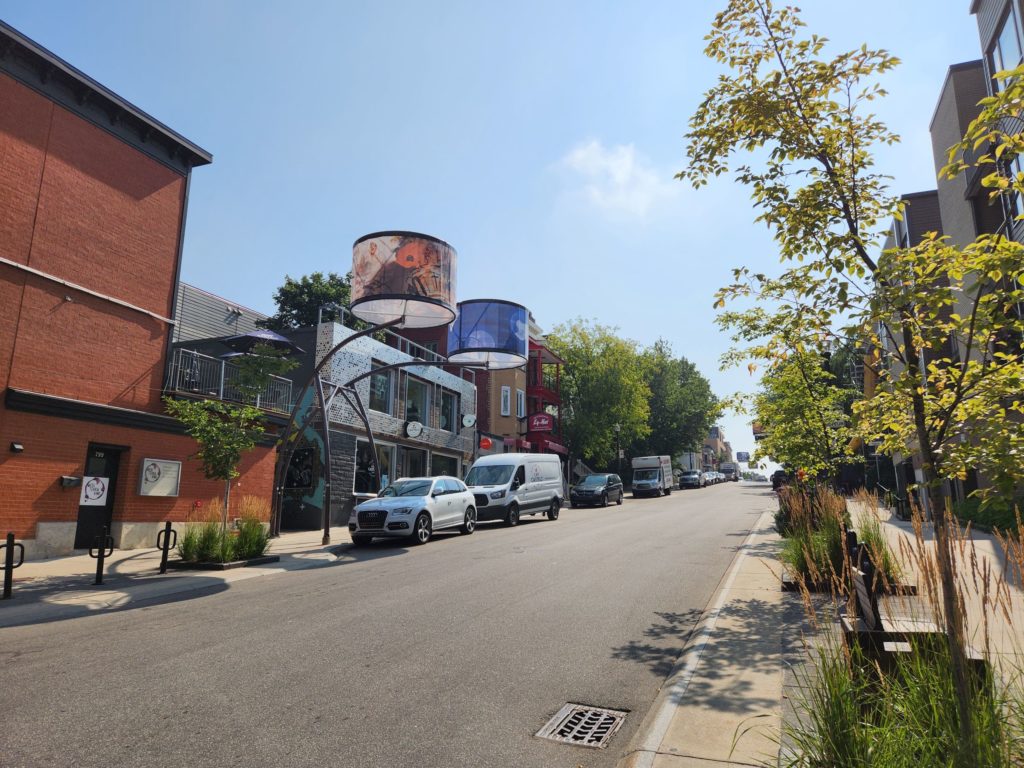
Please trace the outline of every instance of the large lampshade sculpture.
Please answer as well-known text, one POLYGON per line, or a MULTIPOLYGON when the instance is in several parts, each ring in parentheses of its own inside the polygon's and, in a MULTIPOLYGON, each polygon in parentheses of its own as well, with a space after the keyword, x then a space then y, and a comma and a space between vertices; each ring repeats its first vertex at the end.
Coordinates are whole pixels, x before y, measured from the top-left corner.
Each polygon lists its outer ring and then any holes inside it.
MULTIPOLYGON (((323 544, 329 543, 331 493, 330 470, 329 410, 334 399, 340 394, 359 415, 367 434, 375 477, 381 477, 373 435, 368 418, 354 386, 370 374, 361 375, 343 385, 329 384, 331 391, 326 395, 320 374, 337 352, 352 341, 386 328, 430 328, 448 324, 455 318, 456 252, 452 246, 436 237, 407 231, 385 231, 363 236, 353 243, 351 313, 373 326, 348 336, 335 346, 317 363, 308 381, 297 397, 289 421, 282 434, 275 475, 275 489, 271 528, 274 535, 279 534, 285 477, 299 438, 316 414, 320 415, 323 450, 322 464, 326 467, 324 487, 323 544), (312 404, 307 394, 311 387, 316 394, 312 404), (299 413, 302 409, 307 411, 299 425, 299 413)), ((387 369, 438 364, 422 361, 393 363, 387 369)))
POLYGON ((503 300, 482 299, 462 301, 458 305, 458 315, 449 328, 448 341, 448 361, 455 364, 484 367, 493 370, 519 367, 527 363, 528 355, 528 313, 526 308, 518 304, 503 300))
POLYGON ((351 310, 357 317, 374 324, 381 324, 400 319, 397 328, 429 328, 450 323, 454 318, 457 253, 447 242, 430 236, 408 232, 378 232, 359 238, 353 246, 351 310))

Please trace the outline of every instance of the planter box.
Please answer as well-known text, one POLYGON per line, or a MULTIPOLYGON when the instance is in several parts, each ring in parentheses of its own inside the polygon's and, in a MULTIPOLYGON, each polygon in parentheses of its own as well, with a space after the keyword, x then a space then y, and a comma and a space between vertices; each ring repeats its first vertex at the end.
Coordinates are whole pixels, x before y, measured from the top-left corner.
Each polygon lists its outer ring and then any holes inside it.
POLYGON ((245 560, 232 561, 224 563, 204 561, 190 561, 174 560, 167 563, 168 568, 179 570, 200 570, 221 571, 276 562, 280 562, 280 557, 276 555, 265 555, 245 560))
MULTIPOLYGON (((918 590, 916 585, 906 584, 890 584, 883 594, 887 596, 917 596, 918 590)), ((784 570, 781 587, 783 592, 800 592, 799 580, 784 570)), ((807 579, 806 584, 808 591, 814 593, 828 593, 834 590, 831 582, 817 583, 807 579)))

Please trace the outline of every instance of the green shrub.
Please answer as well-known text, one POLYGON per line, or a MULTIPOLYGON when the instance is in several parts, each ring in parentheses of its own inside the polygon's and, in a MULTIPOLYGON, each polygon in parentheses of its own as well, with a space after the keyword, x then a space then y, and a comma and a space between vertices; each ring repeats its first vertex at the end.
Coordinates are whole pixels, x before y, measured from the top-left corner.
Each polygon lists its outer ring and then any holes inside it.
POLYGON ((177 550, 179 557, 185 561, 194 561, 198 559, 198 548, 199 526, 193 523, 189 523, 186 527, 178 543, 177 550))
POLYGON ((196 559, 206 562, 222 562, 221 551, 220 523, 215 520, 208 520, 199 526, 199 539, 196 545, 196 559))
POLYGON ((997 530, 1004 532, 1017 530, 1017 509, 1024 509, 1024 499, 1017 500, 1012 504, 1003 497, 993 497, 985 499, 971 497, 961 502, 955 502, 953 506, 954 515, 962 524, 970 523, 977 529, 990 531, 997 530))
POLYGON ((260 556, 265 553, 269 544, 269 535, 263 523, 257 517, 243 517, 237 535, 234 540, 234 546, 235 558, 241 560, 260 556))

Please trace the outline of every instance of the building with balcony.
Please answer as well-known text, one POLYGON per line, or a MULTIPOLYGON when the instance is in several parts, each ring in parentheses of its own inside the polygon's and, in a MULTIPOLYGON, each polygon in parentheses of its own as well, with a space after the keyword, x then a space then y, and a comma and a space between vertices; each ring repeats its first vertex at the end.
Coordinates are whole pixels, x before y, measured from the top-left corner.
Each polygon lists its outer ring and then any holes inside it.
MULTIPOLYGON (((477 389, 474 371, 445 364, 435 352, 391 331, 384 331, 382 341, 368 336, 356 340, 336 354, 320 376, 329 392, 332 384, 341 386, 363 375, 355 387, 373 432, 380 477, 375 475, 367 432, 359 413, 340 395, 329 404, 329 445, 324 446, 317 429, 306 429, 302 446, 295 452, 285 483, 282 519, 283 528, 313 529, 322 526, 326 480, 330 481, 331 508, 329 517, 334 524, 346 524, 354 505, 373 496, 390 481, 402 477, 436 475, 463 477, 473 460, 476 437, 477 389), (418 361, 425 365, 387 370, 388 365, 418 361)), ((299 367, 289 375, 299 388, 310 378, 314 366, 339 342, 357 332, 343 323, 326 322, 315 328, 300 329, 286 334, 306 352, 299 367)))
MULTIPOLYGON (((118 547, 152 546, 163 520, 185 520, 196 501, 222 496, 223 483, 205 480, 192 456, 196 445, 164 411, 161 396, 171 357, 172 331, 179 305, 179 277, 191 171, 212 161, 209 153, 12 28, 0 22, 0 272, 0 478, 3 528, 24 541, 28 557, 48 556, 92 546, 105 526, 118 547)), ((241 465, 240 493, 270 493, 274 456, 265 448, 248 454, 241 465)))

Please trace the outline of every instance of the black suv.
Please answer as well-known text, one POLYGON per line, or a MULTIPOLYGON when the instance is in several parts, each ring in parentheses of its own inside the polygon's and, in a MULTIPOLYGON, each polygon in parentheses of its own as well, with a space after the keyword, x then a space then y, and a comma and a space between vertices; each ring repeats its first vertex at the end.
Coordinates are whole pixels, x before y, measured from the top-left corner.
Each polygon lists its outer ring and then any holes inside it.
POLYGON ((611 500, 618 504, 622 504, 624 493, 623 485, 619 476, 614 474, 593 474, 587 476, 577 484, 570 488, 570 506, 574 508, 583 505, 594 505, 607 506, 611 500))

